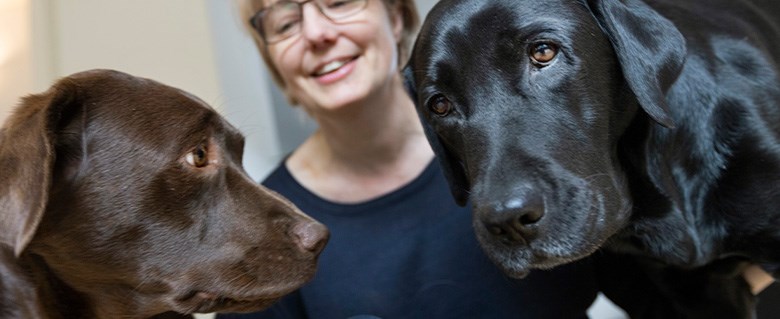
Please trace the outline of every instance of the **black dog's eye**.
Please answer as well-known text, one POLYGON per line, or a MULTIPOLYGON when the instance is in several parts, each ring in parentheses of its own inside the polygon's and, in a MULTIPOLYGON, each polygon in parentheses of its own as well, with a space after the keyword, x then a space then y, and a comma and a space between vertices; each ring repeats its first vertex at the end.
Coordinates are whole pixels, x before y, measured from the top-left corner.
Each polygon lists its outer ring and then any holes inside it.
POLYGON ((186 155, 185 159, 187 163, 196 167, 200 168, 205 166, 209 164, 208 153, 207 149, 205 144, 201 144, 186 155))
POLYGON ((452 104, 447 98, 440 94, 434 96, 430 99, 428 103, 428 107, 430 111, 437 115, 441 116, 445 116, 449 114, 452 110, 452 104))
POLYGON ((530 49, 529 55, 533 63, 539 66, 545 66, 549 64, 556 56, 558 52, 558 47, 554 44, 546 42, 540 42, 532 45, 530 49))

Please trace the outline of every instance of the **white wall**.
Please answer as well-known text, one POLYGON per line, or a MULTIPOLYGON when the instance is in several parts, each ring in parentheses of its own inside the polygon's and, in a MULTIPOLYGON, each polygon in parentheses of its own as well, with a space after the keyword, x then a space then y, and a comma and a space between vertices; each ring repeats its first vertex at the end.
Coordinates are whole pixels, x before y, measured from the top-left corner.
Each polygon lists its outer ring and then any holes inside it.
POLYGON ((214 99, 219 95, 214 54, 204 1, 182 0, 135 0, 131 1, 111 0, 50 0, 52 28, 55 54, 53 58, 57 76, 94 68, 113 68, 141 76, 153 78, 162 82, 188 90, 208 101, 214 99))
POLYGON ((31 40, 30 40, 31 28, 27 26, 31 24, 30 3, 26 0, 0 0, 0 121, 7 115, 12 105, 16 104, 18 99, 17 95, 23 92, 27 92, 32 86, 31 40))

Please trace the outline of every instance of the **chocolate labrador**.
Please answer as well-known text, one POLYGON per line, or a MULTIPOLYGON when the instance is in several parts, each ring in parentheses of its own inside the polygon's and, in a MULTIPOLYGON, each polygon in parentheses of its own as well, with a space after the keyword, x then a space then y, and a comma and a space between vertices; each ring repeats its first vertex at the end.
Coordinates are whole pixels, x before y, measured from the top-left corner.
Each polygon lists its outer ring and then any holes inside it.
POLYGON ((92 70, 63 78, 44 93, 25 97, 0 131, 0 231, 0 318, 170 318, 198 312, 260 310, 308 281, 315 271, 317 258, 328 238, 327 228, 299 211, 293 204, 251 180, 242 167, 243 136, 206 104, 186 92, 149 80, 110 70, 92 70))
POLYGON ((404 76, 430 141, 446 173, 455 199, 462 205, 470 200, 474 210, 474 228, 484 250, 508 274, 521 277, 531 269, 545 269, 580 259, 605 246, 687 268, 737 261, 780 264, 780 59, 780 2, 769 0, 644 1, 636 0, 440 0, 425 19, 404 76))

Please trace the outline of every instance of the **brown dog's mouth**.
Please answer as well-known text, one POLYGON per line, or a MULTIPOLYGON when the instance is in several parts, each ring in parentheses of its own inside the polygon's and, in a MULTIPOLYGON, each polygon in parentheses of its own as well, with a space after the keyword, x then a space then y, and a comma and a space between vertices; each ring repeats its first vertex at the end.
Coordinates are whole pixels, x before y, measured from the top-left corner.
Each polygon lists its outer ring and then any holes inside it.
POLYGON ((260 296, 248 297, 227 296, 205 291, 193 290, 176 299, 182 313, 206 313, 229 310, 234 311, 257 311, 268 307, 287 293, 277 293, 260 296))

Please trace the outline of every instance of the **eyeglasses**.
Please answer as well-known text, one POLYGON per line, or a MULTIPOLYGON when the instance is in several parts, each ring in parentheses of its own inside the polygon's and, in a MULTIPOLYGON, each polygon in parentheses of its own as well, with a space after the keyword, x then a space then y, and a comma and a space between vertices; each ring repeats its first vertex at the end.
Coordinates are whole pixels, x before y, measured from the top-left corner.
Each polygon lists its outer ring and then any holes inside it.
POLYGON ((272 5, 261 10, 251 17, 249 21, 252 26, 260 35, 266 44, 272 44, 284 40, 300 33, 303 17, 303 6, 308 3, 313 1, 320 12, 331 21, 336 21, 346 18, 359 12, 366 8, 368 0, 306 0, 299 2, 285 0, 276 2, 272 5))

